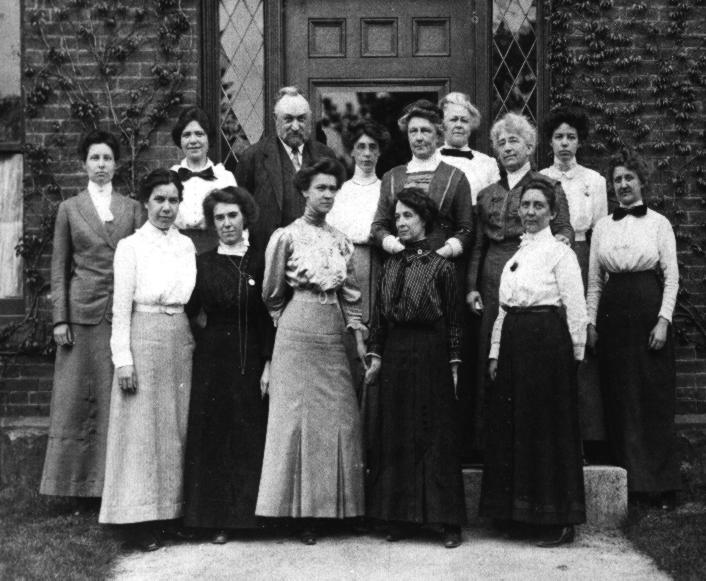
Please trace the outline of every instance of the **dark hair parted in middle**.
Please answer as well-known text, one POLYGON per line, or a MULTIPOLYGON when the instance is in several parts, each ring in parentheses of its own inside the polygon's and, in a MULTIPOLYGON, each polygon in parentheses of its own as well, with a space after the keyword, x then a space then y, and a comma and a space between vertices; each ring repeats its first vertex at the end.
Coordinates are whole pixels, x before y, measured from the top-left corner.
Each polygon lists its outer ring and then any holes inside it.
POLYGON ((179 116, 175 125, 172 130, 171 134, 174 144, 181 149, 181 136, 185 128, 190 122, 195 121, 200 125, 205 132, 209 140, 209 144, 213 142, 213 130, 212 125, 206 113, 201 109, 197 107, 191 107, 184 110, 179 116))
POLYGON ((425 226, 425 232, 427 235, 432 232, 436 223, 438 216, 438 209, 434 201, 422 190, 416 187, 408 187, 401 190, 396 197, 396 202, 400 202, 415 211, 420 217, 425 226))
POLYGON ((345 180, 346 175, 344 167, 336 160, 325 157, 310 165, 302 167, 294 176, 294 186, 301 192, 308 190, 314 177, 319 174, 335 176, 337 187, 339 190, 345 180))
POLYGON ((364 135, 376 141, 381 152, 385 150, 389 144, 391 137, 387 129, 380 124, 372 120, 365 119, 351 124, 343 134, 343 142, 348 152, 352 151, 357 141, 364 135))
POLYGON ((581 108, 573 106, 562 106, 550 111, 543 125, 543 129, 544 135, 548 141, 551 141, 553 134, 560 125, 565 123, 576 130, 578 136, 579 142, 583 142, 588 138, 589 128, 589 120, 585 111, 581 108))
POLYGON ((403 133, 407 133, 409 122, 413 117, 419 117, 427 120, 435 127, 438 138, 444 137, 443 114, 440 108, 432 102, 424 99, 420 99, 412 103, 405 107, 403 114, 398 121, 398 126, 403 133))
POLYGON ((243 217, 243 227, 246 228, 257 221, 259 214, 259 208, 250 193, 244 188, 236 186, 228 186, 221 189, 211 190, 202 203, 205 221, 209 227, 214 227, 214 211, 215 207, 218 203, 238 205, 243 217))
POLYGON ((521 201, 527 191, 532 190, 540 190, 544 195, 552 213, 556 213, 557 201, 555 184, 545 179, 532 179, 524 185, 521 191, 520 200, 521 201))
POLYGON ((88 151, 92 145, 99 144, 104 144, 110 147, 113 153, 114 160, 117 162, 120 157, 120 147, 119 142, 115 135, 107 131, 101 130, 93 130, 82 136, 77 149, 81 161, 86 162, 88 151))
POLYGON ((149 199, 154 189, 158 186, 163 185, 174 184, 177 189, 180 202, 182 199, 183 186, 176 173, 170 170, 162 168, 159 168, 152 171, 142 179, 137 197, 138 201, 145 204, 149 199))

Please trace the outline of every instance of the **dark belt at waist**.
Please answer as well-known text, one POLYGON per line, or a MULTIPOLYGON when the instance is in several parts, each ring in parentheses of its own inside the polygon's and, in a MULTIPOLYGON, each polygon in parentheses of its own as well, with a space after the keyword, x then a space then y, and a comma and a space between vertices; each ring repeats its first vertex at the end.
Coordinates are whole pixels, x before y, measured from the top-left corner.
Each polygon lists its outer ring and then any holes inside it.
POLYGON ((653 276, 657 276, 658 274, 657 270, 653 269, 648 270, 634 271, 628 271, 616 272, 608 271, 609 278, 635 278, 653 276))
POLYGON ((527 314, 538 313, 555 312, 559 311, 560 306, 552 305, 536 305, 538 306, 524 307, 514 307, 504 306, 505 311, 510 314, 527 314))

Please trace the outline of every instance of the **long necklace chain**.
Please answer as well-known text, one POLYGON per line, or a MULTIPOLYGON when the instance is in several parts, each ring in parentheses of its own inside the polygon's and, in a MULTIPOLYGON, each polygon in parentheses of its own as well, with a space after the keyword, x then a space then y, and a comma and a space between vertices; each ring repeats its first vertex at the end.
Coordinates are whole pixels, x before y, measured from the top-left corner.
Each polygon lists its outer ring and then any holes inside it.
POLYGON ((245 375, 245 368, 247 360, 248 307, 248 292, 247 285, 254 285, 254 280, 245 270, 247 264, 248 256, 247 253, 242 257, 240 265, 235 262, 230 255, 226 255, 238 274, 237 291, 238 332, 239 345, 238 345, 241 375, 245 375), (244 318, 241 314, 241 287, 245 287, 245 299, 244 318), (243 318, 245 319, 243 330, 243 318))

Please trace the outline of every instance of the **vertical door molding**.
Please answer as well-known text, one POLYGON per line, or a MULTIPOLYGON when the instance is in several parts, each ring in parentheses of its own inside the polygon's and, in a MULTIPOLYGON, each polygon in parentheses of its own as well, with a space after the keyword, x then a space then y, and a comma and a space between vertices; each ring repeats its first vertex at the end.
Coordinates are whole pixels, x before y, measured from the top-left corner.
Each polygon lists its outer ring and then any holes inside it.
MULTIPOLYGON (((219 42, 220 34, 218 18, 218 2, 201 2, 200 19, 201 47, 199 63, 201 75, 201 90, 199 106, 205 111, 214 128, 218 128, 220 124, 220 95, 221 91, 219 66, 220 62, 220 49, 219 42)), ((221 141, 218 131, 214 131, 214 137, 210 144, 210 154, 214 160, 221 160, 221 141)))
POLYGON ((274 130, 274 121, 272 112, 277 92, 284 82, 285 53, 284 48, 284 12, 286 8, 283 0, 267 0, 264 4, 265 42, 265 110, 264 114, 265 126, 265 134, 271 134, 274 130))

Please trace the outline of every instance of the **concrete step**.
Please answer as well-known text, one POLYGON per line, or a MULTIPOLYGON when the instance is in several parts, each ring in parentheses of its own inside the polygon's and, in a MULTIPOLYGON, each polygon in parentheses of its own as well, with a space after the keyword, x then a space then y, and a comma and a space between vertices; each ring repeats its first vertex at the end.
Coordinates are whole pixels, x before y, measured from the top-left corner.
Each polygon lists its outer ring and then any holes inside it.
MULTIPOLYGON (((625 469, 613 466, 594 465, 584 467, 584 481, 586 501, 586 525, 603 528, 614 528, 619 527, 627 516, 628 508, 627 473, 625 469)), ((482 475, 482 468, 466 468, 463 472, 466 501, 467 518, 470 525, 480 525, 486 520, 478 516, 478 512, 482 475)))

